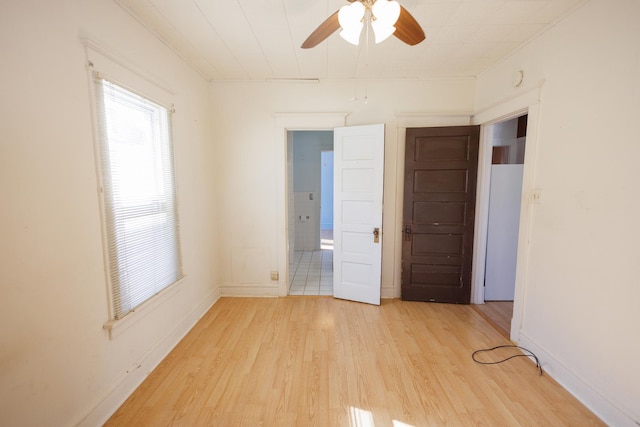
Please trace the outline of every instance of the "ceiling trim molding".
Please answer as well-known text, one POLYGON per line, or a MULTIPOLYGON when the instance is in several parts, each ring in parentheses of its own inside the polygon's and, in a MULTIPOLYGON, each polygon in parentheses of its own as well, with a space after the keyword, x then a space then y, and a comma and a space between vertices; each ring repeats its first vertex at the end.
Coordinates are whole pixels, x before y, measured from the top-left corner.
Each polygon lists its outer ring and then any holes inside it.
POLYGON ((463 111, 459 112, 408 112, 396 113, 397 123, 398 128, 424 127, 445 126, 462 126, 471 124, 471 119, 474 114, 470 111, 463 111))

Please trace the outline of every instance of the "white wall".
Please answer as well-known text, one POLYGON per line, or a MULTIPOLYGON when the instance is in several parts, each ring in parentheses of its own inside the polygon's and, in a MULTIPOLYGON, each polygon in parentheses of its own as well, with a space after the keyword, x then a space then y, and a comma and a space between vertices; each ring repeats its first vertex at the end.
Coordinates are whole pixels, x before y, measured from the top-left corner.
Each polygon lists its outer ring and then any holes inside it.
POLYGON ((334 159, 333 144, 330 149, 321 153, 321 176, 320 225, 321 230, 333 230, 334 204, 334 159))
MULTIPOLYGON (((220 211, 219 242, 227 248, 221 255, 222 293, 228 295, 278 295, 279 283, 270 281, 270 271, 282 268, 286 251, 278 251, 278 241, 285 238, 279 235, 280 224, 279 211, 286 212, 286 208, 278 206, 278 199, 285 189, 278 186, 279 173, 284 177, 286 135, 276 135, 276 114, 295 112, 298 117, 306 115, 312 117, 326 113, 345 112, 347 125, 386 123, 383 229, 385 236, 383 242, 382 297, 399 296, 401 209, 401 192, 397 188, 403 181, 404 129, 398 126, 429 124, 468 124, 473 102, 475 79, 437 79, 429 80, 370 81, 368 85, 368 103, 351 101, 355 84, 351 81, 322 81, 318 84, 255 82, 213 82, 212 87, 213 117, 216 135, 221 141, 216 155, 218 180, 234 184, 221 189, 220 196, 225 202, 220 211)), ((280 282, 287 280, 284 273, 280 270, 280 282)))
POLYGON ((640 350, 640 285, 640 252, 636 244, 640 239, 640 200, 638 196, 640 145, 636 124, 640 115, 640 3, 636 0, 592 0, 511 57, 478 76, 476 107, 478 111, 513 98, 544 81, 539 106, 533 187, 542 189, 542 203, 532 206, 529 253, 522 291, 523 313, 520 341, 538 351, 547 370, 611 425, 622 426, 640 424, 640 372, 637 361, 640 350), (511 87, 512 74, 520 68, 526 73, 522 88, 511 87))
POLYGON ((207 123, 210 119, 209 83, 189 68, 111 0, 28 0, 3 3, 0 18, 0 94, 0 259, 2 306, 0 317, 0 426, 100 425, 218 296, 215 246, 216 202, 210 160, 214 155, 207 123), (175 94, 176 113, 174 119, 175 152, 185 280, 174 292, 151 312, 143 310, 136 313, 138 319, 112 341, 103 328, 108 312, 94 152, 88 76, 81 37, 91 38, 167 84, 175 94))
POLYGON ((491 164, 491 174, 486 249, 486 259, 484 283, 484 301, 514 301, 519 227, 522 189, 523 164, 491 164))

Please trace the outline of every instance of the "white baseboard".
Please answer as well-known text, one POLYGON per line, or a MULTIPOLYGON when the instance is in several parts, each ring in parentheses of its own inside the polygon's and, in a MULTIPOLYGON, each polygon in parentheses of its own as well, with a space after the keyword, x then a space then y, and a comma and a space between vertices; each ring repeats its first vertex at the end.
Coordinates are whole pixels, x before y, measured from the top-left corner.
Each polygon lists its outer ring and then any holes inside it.
POLYGON ((151 349, 134 369, 122 375, 116 382, 114 386, 85 417, 75 425, 79 427, 93 427, 103 425, 124 402, 139 386, 146 378, 193 327, 200 319, 220 298, 220 292, 212 292, 188 314, 184 318, 164 339, 151 349))
MULTIPOLYGON (((220 288, 222 297, 279 297, 279 284, 272 285, 250 284, 251 285, 243 284, 242 285, 236 284, 222 284, 220 288)), ((396 298, 393 287, 383 286, 381 289, 381 299, 391 299, 396 298)))
POLYGON ((623 410, 616 405, 607 397, 603 395, 569 368, 541 348, 531 339, 527 336, 526 332, 521 330, 519 336, 519 340, 518 345, 524 347, 533 352, 537 355, 542 365, 544 372, 555 380, 589 409, 604 421, 607 425, 619 427, 638 427, 640 424, 640 419, 635 421, 630 413, 623 410))
MULTIPOLYGON (((275 286, 259 285, 260 284, 252 285, 224 284, 220 288, 222 297, 279 297, 279 286, 276 284, 275 286)), ((383 287, 381 289, 381 299, 391 299, 396 298, 393 287, 383 287)))
POLYGON ((392 287, 383 286, 381 289, 381 298, 384 299, 391 299, 396 298, 395 291, 395 289, 391 286, 392 287))
POLYGON ((245 284, 222 284, 220 288, 221 296, 226 297, 279 297, 279 285, 276 283, 275 285, 245 284))

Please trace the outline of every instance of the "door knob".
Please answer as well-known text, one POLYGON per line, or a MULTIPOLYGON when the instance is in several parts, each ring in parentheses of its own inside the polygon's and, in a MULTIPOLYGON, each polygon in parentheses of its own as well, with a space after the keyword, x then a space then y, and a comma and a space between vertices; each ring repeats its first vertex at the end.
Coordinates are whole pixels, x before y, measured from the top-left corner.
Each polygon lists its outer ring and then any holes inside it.
POLYGON ((412 230, 411 225, 406 225, 404 231, 403 229, 405 236, 404 235, 405 241, 409 241, 411 240, 412 230))
POLYGON ((373 233, 374 239, 374 243, 379 243, 379 238, 380 232, 379 228, 374 228, 373 233))

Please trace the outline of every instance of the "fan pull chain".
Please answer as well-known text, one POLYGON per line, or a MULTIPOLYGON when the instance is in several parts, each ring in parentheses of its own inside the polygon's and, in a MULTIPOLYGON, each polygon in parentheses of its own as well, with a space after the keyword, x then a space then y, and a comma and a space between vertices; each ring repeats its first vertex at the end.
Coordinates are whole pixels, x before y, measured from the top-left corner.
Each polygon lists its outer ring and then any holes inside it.
POLYGON ((369 15, 366 21, 365 47, 365 73, 364 86, 365 84, 364 91, 364 101, 363 99, 364 104, 368 104, 368 87, 366 75, 366 72, 368 72, 369 64, 369 42, 370 38, 371 16, 371 12, 369 9, 367 12, 369 15))

